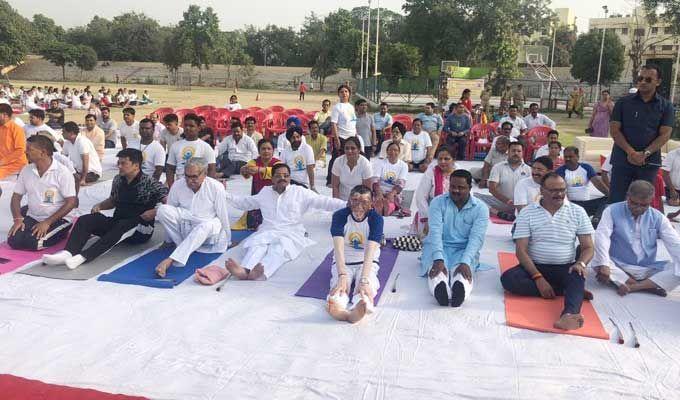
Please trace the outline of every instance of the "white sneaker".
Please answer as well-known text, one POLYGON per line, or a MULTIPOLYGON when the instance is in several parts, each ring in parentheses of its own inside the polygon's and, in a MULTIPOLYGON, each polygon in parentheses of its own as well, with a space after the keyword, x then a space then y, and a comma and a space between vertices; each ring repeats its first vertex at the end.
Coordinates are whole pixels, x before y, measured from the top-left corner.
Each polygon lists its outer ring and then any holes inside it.
POLYGON ((77 268, 87 260, 81 255, 79 254, 69 258, 65 261, 65 265, 70 269, 73 270, 77 268))
POLYGON ((42 260, 42 264, 50 265, 54 266, 64 264, 66 260, 72 257, 71 253, 65 250, 63 250, 51 255, 47 254, 43 255, 42 260))

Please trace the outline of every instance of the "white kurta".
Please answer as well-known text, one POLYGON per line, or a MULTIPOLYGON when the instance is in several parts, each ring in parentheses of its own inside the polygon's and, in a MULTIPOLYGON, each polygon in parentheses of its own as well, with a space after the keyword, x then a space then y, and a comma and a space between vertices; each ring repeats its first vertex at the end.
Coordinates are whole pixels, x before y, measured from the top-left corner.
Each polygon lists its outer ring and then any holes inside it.
MULTIPOLYGON (((279 194, 270 186, 265 187, 255 196, 237 196, 227 193, 227 200, 236 208, 243 210, 251 210, 260 209, 263 217, 263 222, 255 233, 245 240, 242 245, 250 253, 261 253, 257 260, 253 260, 252 254, 246 254, 245 259, 249 260, 248 264, 253 264, 262 261, 265 268, 265 276, 270 277, 282 263, 297 258, 304 248, 316 243, 305 236, 305 230, 302 220, 304 214, 311 209, 316 209, 333 212, 346 206, 346 202, 341 200, 319 195, 313 191, 296 185, 289 185, 283 193, 279 194), (281 253, 283 258, 282 262, 276 262, 273 268, 267 264, 266 251, 262 252, 262 245, 281 253)), ((253 267, 244 263, 244 267, 248 268, 253 267)))
POLYGON ((175 182, 170 190, 166 204, 159 207, 157 219, 164 227, 169 239, 177 245, 175 250, 170 257, 178 263, 184 265, 192 252, 219 253, 226 251, 230 240, 230 228, 226 198, 226 191, 221 183, 207 176, 199 189, 195 194, 187 185, 185 179, 181 179, 175 182))

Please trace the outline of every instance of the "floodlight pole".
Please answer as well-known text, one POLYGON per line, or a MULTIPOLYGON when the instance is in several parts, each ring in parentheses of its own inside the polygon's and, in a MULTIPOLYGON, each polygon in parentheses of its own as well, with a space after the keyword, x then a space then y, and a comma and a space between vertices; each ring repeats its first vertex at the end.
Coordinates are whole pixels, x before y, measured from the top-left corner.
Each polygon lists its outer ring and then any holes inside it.
POLYGON ((370 41, 371 7, 371 0, 369 0, 368 3, 368 19, 367 23, 366 44, 366 58, 365 63, 366 69, 366 78, 368 78, 369 74, 369 65, 370 45, 370 41))
POLYGON ((553 35, 551 55, 550 65, 550 69, 551 77, 549 83, 549 91, 548 108, 552 107, 551 106, 552 94, 552 82, 554 78, 554 74, 553 70, 554 60, 555 49, 556 41, 557 21, 553 20, 553 35))
POLYGON ((595 105, 599 100, 599 95, 601 91, 600 82, 601 74, 601 70, 603 55, 605 38, 606 26, 606 20, 608 12, 608 7, 606 5, 602 6, 604 11, 605 15, 605 20, 602 27, 602 34, 601 47, 598 67, 597 82, 597 91, 595 97, 595 105))
POLYGON ((361 63, 360 72, 360 79, 364 79, 364 56, 365 36, 365 28, 366 18, 362 19, 362 31, 361 46, 360 65, 361 63))
POLYGON ((375 75, 377 80, 378 72, 379 42, 380 20, 380 0, 377 0, 377 18, 376 27, 375 50, 375 57, 374 74, 375 75))
POLYGON ((678 83, 678 75, 680 68, 680 39, 676 39, 676 58, 674 76, 672 88, 671 93, 671 103, 674 103, 676 91, 677 91, 678 83))

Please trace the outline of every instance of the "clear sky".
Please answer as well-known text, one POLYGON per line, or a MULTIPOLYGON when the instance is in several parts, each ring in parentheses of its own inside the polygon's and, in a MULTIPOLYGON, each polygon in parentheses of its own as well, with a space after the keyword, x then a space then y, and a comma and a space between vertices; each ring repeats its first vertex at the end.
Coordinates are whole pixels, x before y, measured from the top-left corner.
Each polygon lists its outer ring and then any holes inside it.
MULTIPOLYGON (((111 18, 119 14, 130 11, 142 12, 153 17, 163 25, 177 23, 188 4, 196 4, 202 7, 211 6, 215 9, 220 19, 221 29, 226 30, 239 29, 251 24, 260 27, 270 24, 285 26, 299 27, 308 13, 313 12, 323 15, 341 7, 347 9, 368 4, 368 0, 209 0, 113 0, 48 0, 8 0, 10 4, 22 14, 30 19, 34 14, 41 13, 53 18, 57 23, 67 28, 85 24, 95 15, 111 18)), ((586 32, 588 25, 588 19, 603 16, 602 5, 607 4, 611 13, 617 12, 623 14, 630 13, 635 0, 554 0, 551 7, 569 7, 574 10, 580 32, 586 32)), ((380 0, 380 6, 401 13, 402 0, 380 0)), ((378 0, 373 0, 373 7, 378 0)))

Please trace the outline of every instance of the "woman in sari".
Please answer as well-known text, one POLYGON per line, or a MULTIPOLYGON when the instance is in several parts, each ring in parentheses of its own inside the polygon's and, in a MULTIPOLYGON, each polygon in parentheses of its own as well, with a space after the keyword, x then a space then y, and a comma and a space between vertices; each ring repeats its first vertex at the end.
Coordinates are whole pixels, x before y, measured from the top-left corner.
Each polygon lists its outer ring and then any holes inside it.
POLYGON ((376 180, 373 185, 373 190, 375 194, 374 208, 380 215, 389 216, 401 208, 401 192, 405 186, 408 173, 408 165, 403 161, 399 159, 400 145, 393 142, 387 142, 387 158, 378 160, 374 168, 374 173, 376 180))
POLYGON ((383 159, 387 158, 387 150, 390 144, 393 143, 398 144, 400 148, 399 159, 407 163, 411 161, 411 146, 408 142, 403 139, 403 135, 405 134, 406 130, 405 126, 399 122, 393 122, 391 129, 391 140, 383 142, 379 154, 379 158, 383 159))
POLYGON ((571 93, 567 104, 567 108, 568 118, 571 118, 572 113, 576 113, 581 118, 583 118, 583 110, 584 106, 583 101, 583 90, 579 87, 575 87, 571 93))
POLYGON ((608 90, 603 90, 601 93, 601 99, 595 106, 590 120, 588 126, 591 136, 596 137, 609 137, 609 127, 610 119, 614 106, 614 102, 612 101, 608 90))
POLYGON ((455 152, 449 146, 442 146, 436 151, 435 156, 438 165, 428 168, 424 174, 414 195, 414 199, 417 210, 411 228, 411 233, 423 238, 427 235, 428 229, 428 213, 430 201, 435 197, 448 192, 450 175, 457 168, 455 162, 455 152))
MULTIPOLYGON (((273 156, 274 150, 272 142, 267 139, 261 139, 258 143, 258 149, 259 155, 256 159, 248 161, 246 165, 241 168, 240 172, 243 177, 247 179, 252 177, 251 191, 251 195, 256 195, 266 186, 272 186, 272 165, 282 162, 273 156)), ((242 217, 232 227, 233 230, 256 230, 258 226, 262 223, 262 216, 260 210, 252 210, 244 213, 242 217)))

